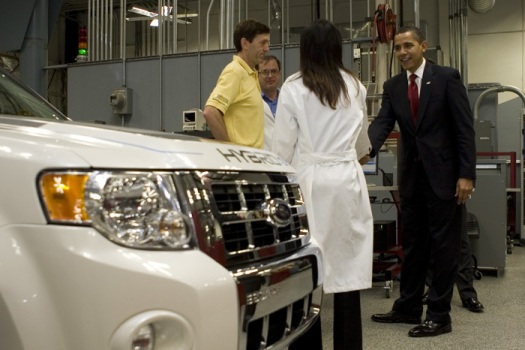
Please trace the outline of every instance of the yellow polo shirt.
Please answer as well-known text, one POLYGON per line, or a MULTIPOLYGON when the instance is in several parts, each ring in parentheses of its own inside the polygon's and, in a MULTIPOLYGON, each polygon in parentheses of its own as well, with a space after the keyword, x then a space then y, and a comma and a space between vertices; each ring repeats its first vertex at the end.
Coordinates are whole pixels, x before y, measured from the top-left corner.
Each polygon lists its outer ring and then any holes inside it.
POLYGON ((263 148, 264 142, 264 114, 263 103, 257 72, 251 69, 244 60, 234 54, 233 59, 223 70, 214 89, 205 105, 213 106, 223 113, 224 121, 229 138, 232 143, 249 146, 257 148, 263 148))

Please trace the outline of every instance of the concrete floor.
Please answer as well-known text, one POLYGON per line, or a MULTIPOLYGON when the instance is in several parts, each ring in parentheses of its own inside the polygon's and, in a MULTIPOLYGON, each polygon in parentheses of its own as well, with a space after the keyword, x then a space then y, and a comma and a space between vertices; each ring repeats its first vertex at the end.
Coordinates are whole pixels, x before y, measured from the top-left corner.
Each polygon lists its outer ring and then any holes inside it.
MULTIPOLYGON (((407 350, 472 350, 518 350, 525 349, 525 248, 520 246, 514 246, 512 253, 507 255, 507 262, 502 276, 498 277, 495 271, 484 270, 482 280, 476 280, 475 285, 479 299, 485 305, 485 311, 479 314, 470 312, 461 306, 461 302, 456 290, 452 304, 452 332, 437 337, 425 338, 414 338, 408 337, 407 333, 414 325, 402 324, 382 324, 371 321, 371 314, 387 312, 391 309, 393 301, 399 296, 399 283, 395 282, 391 298, 387 298, 383 288, 384 282, 375 282, 373 288, 361 292, 361 298, 364 350, 400 349, 407 350)), ((332 295, 325 295, 322 315, 323 343, 324 350, 333 349, 332 341, 333 301, 332 295)))

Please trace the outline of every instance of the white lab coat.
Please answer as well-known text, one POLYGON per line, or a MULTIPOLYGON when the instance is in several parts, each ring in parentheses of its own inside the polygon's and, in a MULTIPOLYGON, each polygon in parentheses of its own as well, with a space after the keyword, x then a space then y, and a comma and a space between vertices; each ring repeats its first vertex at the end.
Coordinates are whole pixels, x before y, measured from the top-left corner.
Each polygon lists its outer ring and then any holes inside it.
POLYGON ((319 243, 322 250, 325 264, 324 292, 329 293, 337 293, 370 288, 372 284, 373 240, 373 221, 367 187, 363 171, 357 160, 368 153, 370 145, 367 133, 368 125, 366 109, 366 88, 344 72, 351 102, 334 110, 321 104, 317 96, 306 88, 297 72, 287 79, 281 88, 272 140, 272 150, 290 163, 295 155, 294 164, 297 170, 297 174, 305 199, 312 237, 319 243))
POLYGON ((264 107, 264 149, 269 150, 270 150, 271 146, 272 137, 274 126, 275 121, 275 117, 274 117, 270 107, 266 101, 263 101, 264 107))

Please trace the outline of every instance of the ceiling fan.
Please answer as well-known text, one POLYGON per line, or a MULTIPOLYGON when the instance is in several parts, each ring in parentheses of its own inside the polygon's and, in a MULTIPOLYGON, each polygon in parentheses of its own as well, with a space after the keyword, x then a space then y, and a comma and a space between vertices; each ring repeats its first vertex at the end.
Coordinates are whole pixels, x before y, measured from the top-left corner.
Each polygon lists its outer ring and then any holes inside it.
MULTIPOLYGON (((151 21, 149 26, 157 27, 158 23, 159 13, 155 12, 137 6, 133 6, 128 9, 128 12, 133 13, 140 16, 129 17, 125 17, 127 21, 142 21, 146 20, 151 21)), ((176 18, 176 22, 182 24, 192 24, 192 19, 190 18, 198 17, 198 13, 191 13, 185 12, 183 13, 177 13, 176 18)), ((173 7, 169 6, 162 6, 161 12, 163 17, 168 18, 171 20, 173 19, 173 7)))

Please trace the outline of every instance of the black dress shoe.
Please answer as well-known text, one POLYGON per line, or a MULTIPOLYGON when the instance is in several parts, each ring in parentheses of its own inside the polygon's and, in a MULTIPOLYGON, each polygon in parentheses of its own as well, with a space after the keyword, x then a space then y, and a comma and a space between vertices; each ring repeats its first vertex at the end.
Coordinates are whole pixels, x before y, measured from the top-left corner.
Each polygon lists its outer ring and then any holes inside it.
POLYGON ((384 314, 376 314, 372 315, 371 319, 376 322, 385 323, 396 323, 419 324, 421 321, 421 317, 403 314, 393 310, 389 312, 384 314))
POLYGON ((424 322, 413 328, 407 333, 411 337, 425 337, 436 336, 441 334, 448 333, 452 331, 451 322, 445 323, 439 323, 429 320, 425 320, 424 322))
POLYGON ((463 307, 467 308, 469 311, 474 312, 483 312, 484 308, 483 303, 482 305, 476 297, 472 297, 464 300, 462 300, 463 307))

